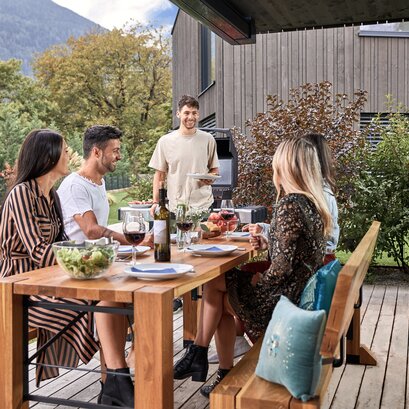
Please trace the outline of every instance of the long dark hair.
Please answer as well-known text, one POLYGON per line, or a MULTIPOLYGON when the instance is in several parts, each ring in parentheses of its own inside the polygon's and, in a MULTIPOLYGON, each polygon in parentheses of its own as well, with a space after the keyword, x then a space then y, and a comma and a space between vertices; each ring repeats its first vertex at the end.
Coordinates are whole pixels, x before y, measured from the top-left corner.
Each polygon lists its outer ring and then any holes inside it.
POLYGON ((335 172, 332 155, 330 148, 327 142, 325 137, 321 134, 315 133, 310 133, 303 136, 303 138, 311 142, 315 147, 317 151, 321 169, 322 176, 324 180, 331 188, 332 192, 336 193, 335 172))
MULTIPOLYGON (((16 167, 14 180, 5 198, 5 201, 10 191, 18 184, 32 180, 44 175, 51 171, 57 164, 61 156, 63 145, 63 137, 58 133, 49 129, 37 129, 31 131, 26 137, 20 149, 16 167)), ((61 228, 58 236, 57 241, 61 240, 65 238, 63 219, 61 205, 58 195, 54 187, 50 190, 50 197, 53 198, 61 228)), ((2 207, 0 215, 3 213, 3 205, 2 207)))

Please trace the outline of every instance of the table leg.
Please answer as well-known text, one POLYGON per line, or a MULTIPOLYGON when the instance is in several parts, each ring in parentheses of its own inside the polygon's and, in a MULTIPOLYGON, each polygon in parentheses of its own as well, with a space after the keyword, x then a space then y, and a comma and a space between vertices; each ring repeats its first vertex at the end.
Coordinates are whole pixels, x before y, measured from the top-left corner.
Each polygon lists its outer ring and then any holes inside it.
POLYGON ((173 289, 154 287, 144 287, 134 292, 135 341, 135 409, 173 409, 173 314, 172 309, 173 289))
POLYGON ((183 343, 185 348, 194 341, 196 335, 201 303, 201 288, 197 288, 183 295, 183 343))
POLYGON ((3 283, 0 283, 0 397, 2 409, 28 409, 28 402, 23 402, 23 296, 13 294, 13 283, 3 283))

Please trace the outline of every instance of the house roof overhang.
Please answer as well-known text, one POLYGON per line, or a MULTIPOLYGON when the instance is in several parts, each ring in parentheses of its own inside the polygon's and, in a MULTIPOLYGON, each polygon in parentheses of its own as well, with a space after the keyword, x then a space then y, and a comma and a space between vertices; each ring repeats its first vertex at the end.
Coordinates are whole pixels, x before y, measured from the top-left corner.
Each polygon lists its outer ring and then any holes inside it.
POLYGON ((409 0, 348 0, 342 1, 336 0, 203 0, 170 0, 178 7, 208 27, 222 38, 231 44, 246 44, 255 42, 255 33, 275 32, 349 25, 371 24, 409 20, 409 0))

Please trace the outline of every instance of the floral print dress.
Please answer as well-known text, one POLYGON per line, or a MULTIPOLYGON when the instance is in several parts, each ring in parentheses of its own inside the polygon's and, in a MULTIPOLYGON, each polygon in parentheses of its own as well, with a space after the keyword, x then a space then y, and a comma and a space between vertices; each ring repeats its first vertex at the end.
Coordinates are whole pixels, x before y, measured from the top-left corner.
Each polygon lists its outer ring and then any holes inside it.
POLYGON ((247 332, 254 339, 263 334, 271 318, 272 313, 281 295, 286 295, 293 303, 298 304, 302 291, 308 280, 322 264, 325 250, 325 242, 323 234, 323 224, 321 216, 312 201, 306 195, 295 193, 284 196, 275 206, 269 233, 269 256, 271 260, 271 264, 268 270, 260 274, 258 281, 254 286, 251 282, 253 274, 234 269, 226 274, 226 284, 230 303, 237 315, 243 322, 247 332))

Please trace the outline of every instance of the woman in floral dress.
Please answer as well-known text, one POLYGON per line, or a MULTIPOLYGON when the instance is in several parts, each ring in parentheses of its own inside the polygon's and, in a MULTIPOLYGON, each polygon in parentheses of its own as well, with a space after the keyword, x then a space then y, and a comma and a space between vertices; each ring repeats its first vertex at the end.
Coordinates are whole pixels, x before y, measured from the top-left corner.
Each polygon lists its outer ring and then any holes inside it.
POLYGON ((271 260, 271 267, 260 275, 256 283, 252 274, 234 270, 206 284, 204 290, 201 314, 195 341, 187 350, 184 356, 174 367, 174 379, 183 379, 191 376, 193 381, 205 381, 208 369, 207 349, 214 334, 220 364, 216 381, 210 385, 203 387, 200 392, 207 397, 233 366, 233 350, 236 333, 235 329, 234 316, 239 317, 244 323, 247 331, 254 337, 259 337, 265 330, 280 296, 284 295, 295 303, 299 301, 303 288, 310 277, 322 264, 325 245, 325 237, 331 229, 331 217, 325 200, 320 165, 315 147, 304 138, 286 139, 278 147, 273 159, 274 180, 278 201, 274 208, 268 243, 264 242, 262 235, 254 236, 250 240, 255 248, 268 249, 271 260))

